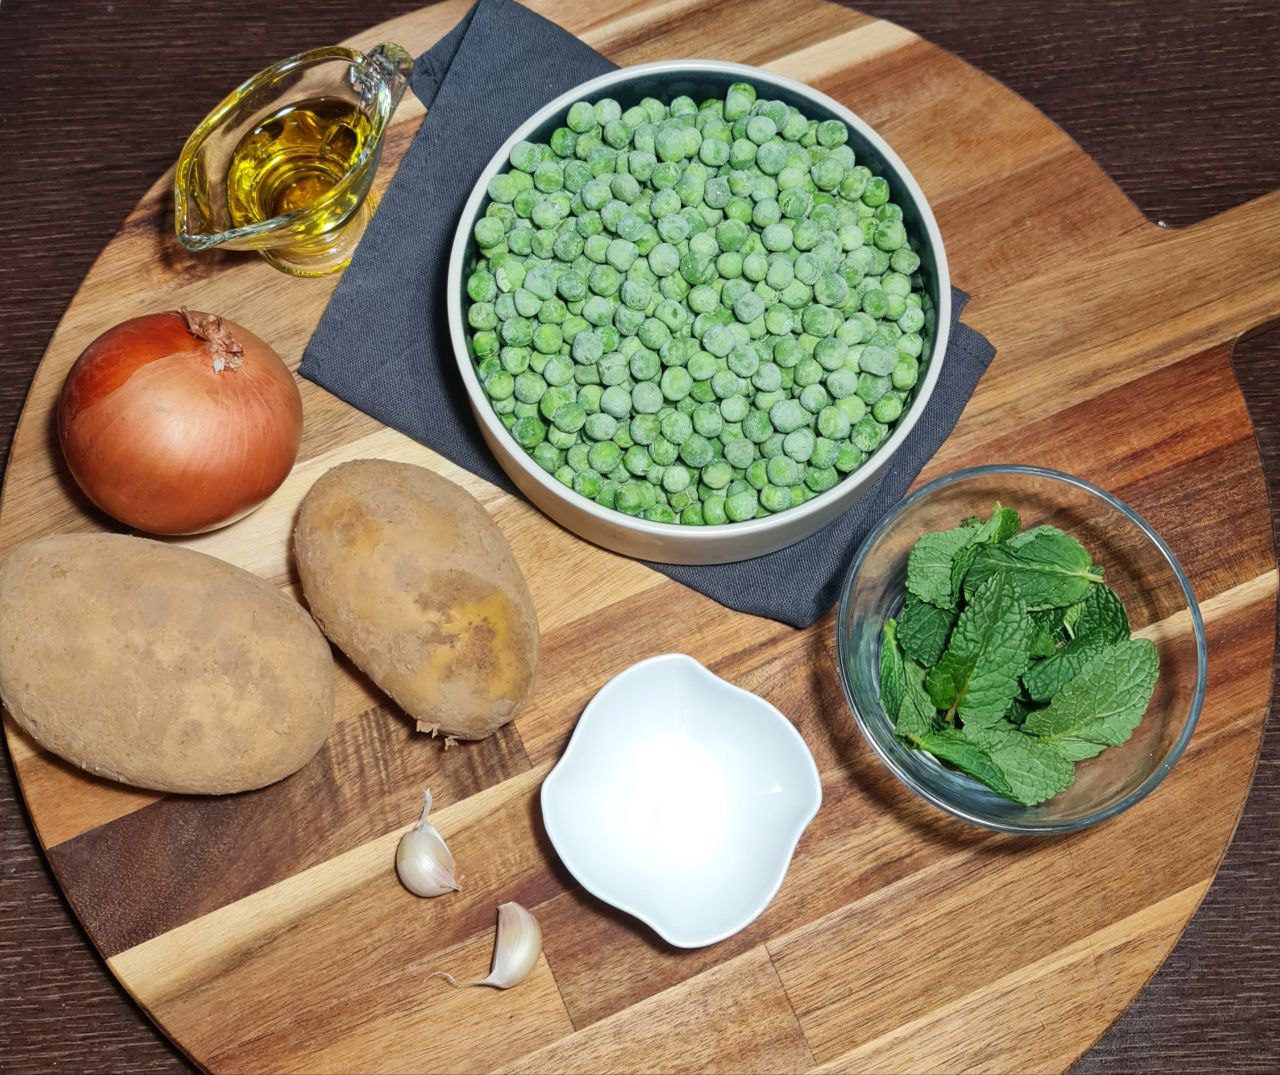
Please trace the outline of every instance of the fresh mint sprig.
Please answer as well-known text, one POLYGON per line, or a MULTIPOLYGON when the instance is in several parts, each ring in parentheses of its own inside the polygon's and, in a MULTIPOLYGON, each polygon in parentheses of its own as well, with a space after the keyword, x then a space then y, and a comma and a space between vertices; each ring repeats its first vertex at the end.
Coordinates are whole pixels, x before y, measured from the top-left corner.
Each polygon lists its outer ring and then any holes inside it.
POLYGON ((920 536, 908 557, 907 595, 900 619, 885 622, 880 659, 880 697, 899 738, 969 775, 1000 795, 1029 806, 1046 801, 1073 784, 1076 763, 1127 741, 1143 717, 1158 678, 1159 652, 1150 641, 1130 638, 1130 621, 1118 596, 1103 583, 1103 572, 1079 540, 1053 526, 1040 526, 1021 532, 1018 513, 997 503, 989 520, 966 519, 957 527, 920 536))

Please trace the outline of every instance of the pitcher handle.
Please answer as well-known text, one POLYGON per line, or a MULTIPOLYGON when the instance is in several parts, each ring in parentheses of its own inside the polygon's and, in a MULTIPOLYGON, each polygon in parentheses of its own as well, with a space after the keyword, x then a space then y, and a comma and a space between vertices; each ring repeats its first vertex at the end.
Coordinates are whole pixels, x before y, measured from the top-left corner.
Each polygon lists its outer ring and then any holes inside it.
POLYGON ((391 42, 386 42, 376 46, 365 55, 381 76, 388 88, 391 99, 391 111, 394 111, 409 84, 414 64, 413 58, 403 47, 391 42))

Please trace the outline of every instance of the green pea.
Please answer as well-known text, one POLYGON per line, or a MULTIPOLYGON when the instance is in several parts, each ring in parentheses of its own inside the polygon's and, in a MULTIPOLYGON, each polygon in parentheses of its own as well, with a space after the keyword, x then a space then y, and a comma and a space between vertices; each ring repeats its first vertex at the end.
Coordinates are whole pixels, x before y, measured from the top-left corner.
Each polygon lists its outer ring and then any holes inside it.
POLYGON ((693 432, 693 422, 690 415, 677 410, 672 410, 661 419, 661 435, 676 446, 684 443, 693 432))
POLYGON ((903 407, 902 399, 891 393, 883 396, 872 406, 872 415, 874 420, 887 426, 898 420, 902 413, 903 407))
POLYGON ((790 458, 799 463, 805 463, 810 459, 816 442, 816 438, 813 432, 808 427, 802 427, 784 436, 782 451, 790 458))
POLYGON ((768 417, 773 429, 785 434, 805 425, 809 420, 809 415, 801 403, 795 400, 785 399, 774 404, 769 411, 768 417))
POLYGON ((665 399, 675 402, 688 396, 693 386, 693 379, 686 368, 676 366, 666 368, 661 376, 660 387, 662 395, 665 399))
POLYGON ((852 442, 846 442, 840 449, 834 466, 838 472, 847 474, 862 464, 867 459, 867 453, 859 448, 852 442))
POLYGON ((867 206, 876 207, 884 204, 889 200, 890 194, 888 181, 880 176, 873 176, 868 181, 860 200, 867 206))
POLYGON ((512 434, 520 445, 526 449, 532 449, 543 441, 546 435, 546 426, 538 417, 524 417, 516 420, 511 429, 512 434))
POLYGON ((651 381, 645 381, 635 385, 632 391, 632 409, 638 413, 647 414, 656 414, 661 408, 664 402, 662 392, 659 386, 651 381))
POLYGON ((919 362, 910 356, 902 355, 898 357, 890 376, 893 388, 899 391, 908 391, 917 383, 919 372, 919 362))
POLYGON ((588 453, 588 463, 592 469, 605 474, 612 472, 622 463, 623 451, 619 446, 611 441, 606 440, 592 445, 588 453))
POLYGON ((862 451, 869 452, 879 446, 887 432, 887 427, 872 416, 866 416, 855 425, 851 434, 851 442, 862 451))
MULTIPOLYGON (((726 498, 724 505, 724 514, 729 521, 736 522, 743 521, 754 517, 758 506, 758 496, 755 490, 748 490, 726 498)), ((704 504, 704 515, 706 509, 704 504)))

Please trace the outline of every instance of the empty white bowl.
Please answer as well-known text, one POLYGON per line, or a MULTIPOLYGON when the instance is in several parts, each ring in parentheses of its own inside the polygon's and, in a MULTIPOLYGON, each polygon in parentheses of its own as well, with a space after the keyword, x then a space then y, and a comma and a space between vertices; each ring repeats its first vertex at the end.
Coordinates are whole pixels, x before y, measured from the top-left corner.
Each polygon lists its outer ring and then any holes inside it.
POLYGON ((670 654, 639 661, 606 684, 586 707, 564 755, 542 785, 541 802, 545 829, 563 863, 588 892, 645 922, 673 946, 692 948, 715 943, 743 929, 763 911, 779 888, 800 837, 822 803, 819 773, 807 746, 790 721, 766 701, 721 679, 688 655, 670 654))

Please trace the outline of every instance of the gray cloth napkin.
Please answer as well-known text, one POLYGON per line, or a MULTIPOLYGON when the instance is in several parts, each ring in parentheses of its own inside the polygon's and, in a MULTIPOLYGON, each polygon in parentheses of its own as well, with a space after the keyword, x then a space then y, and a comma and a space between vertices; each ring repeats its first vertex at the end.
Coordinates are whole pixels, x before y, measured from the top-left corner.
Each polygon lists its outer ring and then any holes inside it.
MULTIPOLYGON (((444 309, 448 254, 462 207, 493 151, 534 111, 569 88, 616 67, 565 30, 510 0, 479 0, 459 24, 416 61, 411 86, 429 111, 304 353, 301 374, 384 423, 425 444, 466 469, 507 490, 515 491, 482 440, 453 358, 444 309)), ((995 352, 989 341, 955 320, 941 378, 921 419, 874 485, 849 511, 804 541, 770 555, 731 564, 693 567, 652 564, 657 570, 731 608, 805 627, 833 605, 844 572, 863 537, 899 499, 951 430, 995 352)), ((953 290, 953 318, 958 318, 968 296, 953 290)))

